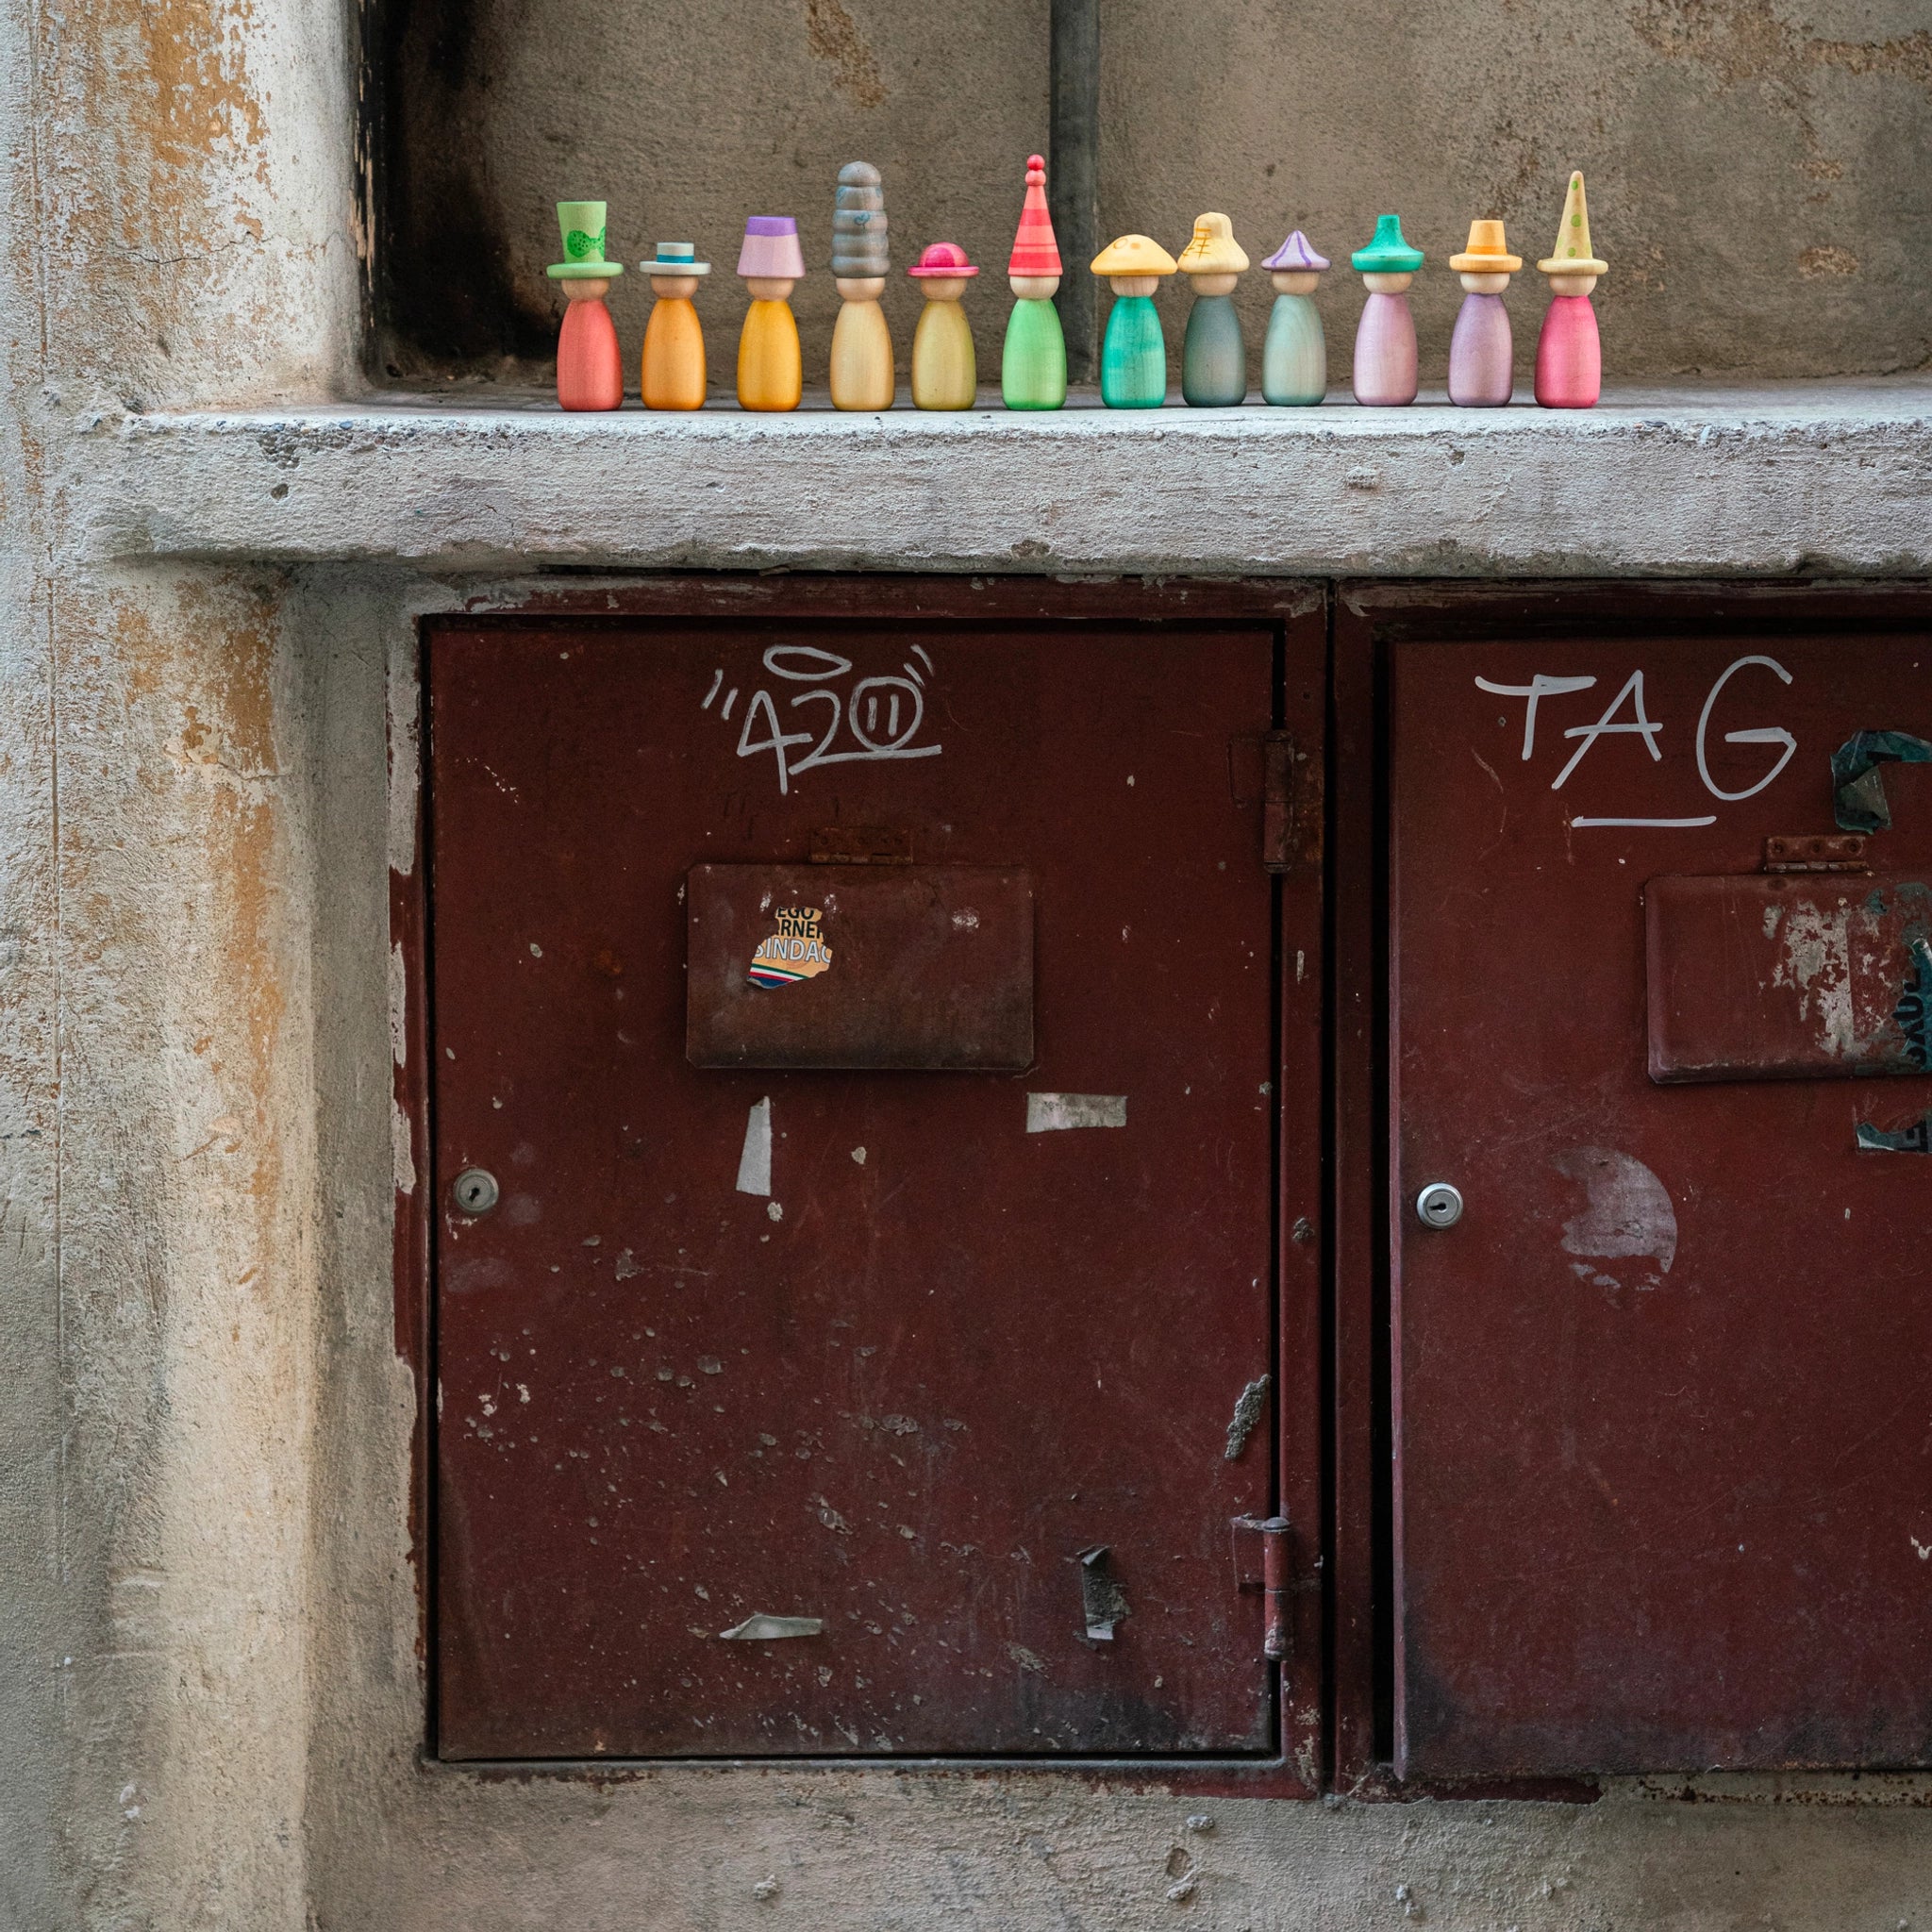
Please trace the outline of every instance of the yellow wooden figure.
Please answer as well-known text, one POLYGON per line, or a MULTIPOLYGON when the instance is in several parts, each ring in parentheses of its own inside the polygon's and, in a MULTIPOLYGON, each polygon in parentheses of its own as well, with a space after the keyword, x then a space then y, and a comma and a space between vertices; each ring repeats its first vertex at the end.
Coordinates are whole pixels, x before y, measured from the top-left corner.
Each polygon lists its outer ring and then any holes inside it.
POLYGON ((658 242, 655 258, 641 263, 656 297, 644 338, 641 363, 641 397, 647 408, 691 411, 703 407, 707 390, 707 373, 702 330, 693 303, 699 278, 709 273, 709 263, 696 261, 694 245, 689 242, 658 242))
POLYGON ((879 300, 884 292, 889 264, 888 225, 878 168, 864 162, 850 162, 840 171, 834 213, 832 268, 841 306, 834 329, 829 374, 830 397, 837 408, 847 410, 880 410, 891 408, 896 389, 891 340, 879 300))
POLYGON ((931 410, 960 410, 972 408, 977 391, 974 339, 961 304, 969 279, 978 274, 962 248, 947 242, 929 244, 907 274, 921 281, 924 304, 915 335, 911 365, 911 395, 916 408, 931 410))
POLYGON ((737 271, 752 298, 741 334, 737 376, 739 402, 748 411, 787 411, 797 408, 802 392, 802 358, 796 325, 788 297, 806 271, 793 217, 754 216, 748 219, 737 271))

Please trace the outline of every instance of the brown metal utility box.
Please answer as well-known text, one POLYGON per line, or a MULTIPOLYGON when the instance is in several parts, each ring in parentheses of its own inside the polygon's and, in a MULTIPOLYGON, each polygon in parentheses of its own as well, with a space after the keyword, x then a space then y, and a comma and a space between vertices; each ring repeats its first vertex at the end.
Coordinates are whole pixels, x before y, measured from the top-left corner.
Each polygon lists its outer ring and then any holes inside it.
POLYGON ((1319 1567, 1319 1248, 1288 1231, 1320 1215, 1320 871, 1285 840, 1293 801, 1265 796, 1288 729, 1306 774, 1320 773, 1325 640, 1319 597, 959 587, 711 593, 648 619, 438 622, 427 640, 434 1077, 438 1748, 459 1758, 864 1754, 1302 1755, 1320 1735, 1318 1593, 1289 1606, 1295 1654, 1285 1690, 1230 1549, 1230 1521, 1293 1509, 1319 1567))

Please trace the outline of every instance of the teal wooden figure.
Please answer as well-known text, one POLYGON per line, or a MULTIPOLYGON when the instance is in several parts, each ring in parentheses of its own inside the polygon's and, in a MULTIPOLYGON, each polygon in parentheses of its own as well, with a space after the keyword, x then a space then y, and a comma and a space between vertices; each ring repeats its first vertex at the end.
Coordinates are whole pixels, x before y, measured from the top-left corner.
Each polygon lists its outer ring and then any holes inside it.
POLYGON ((1152 298, 1162 277, 1178 272, 1175 260, 1150 237, 1133 234, 1118 238, 1091 263, 1091 273, 1108 278, 1115 298, 1102 343, 1101 399, 1108 408, 1159 408, 1165 403, 1167 372, 1164 334, 1152 298))
POLYGON ((1322 274, 1331 263, 1314 251, 1299 228, 1261 265, 1270 271, 1276 295, 1264 341, 1262 363, 1262 392, 1267 403, 1277 406, 1311 406, 1323 403, 1327 384, 1326 346, 1321 317, 1312 298, 1322 274))
POLYGON ((1249 258, 1233 237, 1230 219, 1224 214, 1210 212, 1197 217, 1191 241, 1178 261, 1178 271, 1190 276, 1195 294, 1183 342, 1182 389, 1187 404, 1197 407, 1231 407, 1241 405, 1248 389, 1245 346, 1232 297, 1240 275, 1249 267, 1249 258))
POLYGON ((1058 290, 1062 265, 1044 193, 1045 170, 1043 158, 1036 154, 1028 158, 1024 199, 1008 267, 1009 287, 1016 299, 1008 326, 1002 357, 1002 391, 1007 408, 1017 409, 1057 409, 1064 405, 1067 387, 1067 358, 1062 326, 1052 299, 1058 290))

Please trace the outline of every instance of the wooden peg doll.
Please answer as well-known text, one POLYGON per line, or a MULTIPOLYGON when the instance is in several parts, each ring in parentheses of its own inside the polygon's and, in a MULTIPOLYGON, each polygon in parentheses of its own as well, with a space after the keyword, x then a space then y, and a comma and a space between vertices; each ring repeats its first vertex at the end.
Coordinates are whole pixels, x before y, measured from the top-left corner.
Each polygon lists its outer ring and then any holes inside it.
POLYGON ((1597 404, 1601 387, 1601 347, 1597 321, 1589 297, 1599 277, 1607 272, 1607 263, 1592 255, 1583 175, 1577 171, 1570 178, 1558 237, 1550 257, 1538 262, 1538 269, 1548 277, 1552 299, 1539 336, 1534 391, 1539 404, 1547 408, 1589 408, 1597 404))
POLYGON ((1182 387, 1185 402, 1195 407, 1237 407, 1245 397, 1247 383, 1245 346, 1232 297, 1240 275, 1249 267, 1249 258, 1233 238, 1230 219, 1225 214, 1209 212, 1197 217, 1191 241, 1178 260, 1178 271, 1190 276, 1195 296, 1183 341, 1182 387))
POLYGON ((748 219, 737 270, 752 298, 740 338, 736 385, 741 408, 751 411, 784 411, 797 408, 802 391, 802 358, 796 324, 788 298, 805 271, 794 218, 754 216, 748 219))
POLYGON ((920 282, 924 304, 915 335, 911 363, 911 398, 918 408, 933 410, 960 410, 972 408, 976 395, 976 369, 972 333, 961 305, 969 279, 979 274, 961 248, 947 242, 929 244, 907 274, 920 282))
POLYGON ((561 283, 568 302, 558 337, 557 383, 559 406, 566 411, 617 410, 623 400, 622 362, 614 325, 604 300, 612 280, 623 273, 623 264, 605 260, 607 202, 569 201, 557 204, 565 259, 547 268, 549 277, 561 283))
POLYGON ((1016 409, 1056 409, 1064 405, 1067 388, 1067 358, 1062 328, 1052 300, 1059 286, 1062 265, 1044 193, 1045 171, 1043 158, 1035 154, 1028 158, 1023 207, 1008 266, 1009 288, 1016 300, 1008 324, 1002 356, 1002 391, 1007 408, 1016 409))
POLYGON ((878 169, 866 162, 850 162, 841 169, 835 203, 832 268, 841 306, 834 330, 830 365, 830 389, 833 404, 842 410, 882 410, 891 407, 896 391, 892 343, 880 302, 889 267, 888 225, 878 169))
POLYGON ((1461 407, 1485 408, 1507 405, 1513 392, 1513 338, 1507 312, 1502 299, 1511 275, 1522 267, 1521 258, 1507 252, 1503 221, 1484 219, 1472 221, 1466 250, 1450 258, 1450 264, 1466 292, 1456 322, 1450 347, 1447 388, 1451 402, 1461 407))
POLYGON ((1358 325, 1355 346, 1353 386, 1357 402, 1366 406, 1405 406, 1413 403, 1418 390, 1417 346, 1414 326, 1406 293, 1424 254, 1409 245, 1403 237, 1399 215, 1380 215, 1371 244, 1352 254, 1352 265, 1361 274, 1369 292, 1358 325))
POLYGON ((648 408, 669 410, 694 410, 703 407, 708 385, 702 328, 692 301, 700 278, 709 273, 709 263, 697 261, 691 242, 658 242, 655 258, 639 264, 648 276, 656 299, 646 327, 641 358, 641 398, 648 408))
POLYGON ((1276 293, 1263 346, 1262 391, 1267 403, 1278 406, 1311 406, 1323 403, 1328 382, 1325 340, 1320 314, 1312 299, 1322 273, 1329 269, 1330 261, 1314 251, 1299 228, 1261 265, 1269 271, 1276 293))
POLYGON ((1404 242, 1402 214, 1376 214, 1374 240, 1349 256, 1368 288, 1368 300, 1362 304, 1362 319, 1355 331, 1355 400, 1378 408, 1397 408, 1416 399, 1416 320, 1408 311, 1408 286, 1422 265, 1422 250, 1404 242))
POLYGON ((1101 397, 1108 408, 1159 408, 1165 403, 1167 376, 1165 344, 1160 320, 1152 299, 1161 278, 1178 272, 1175 260, 1148 236, 1132 234, 1118 238, 1091 260, 1091 273, 1108 278, 1115 298, 1102 343, 1101 397))

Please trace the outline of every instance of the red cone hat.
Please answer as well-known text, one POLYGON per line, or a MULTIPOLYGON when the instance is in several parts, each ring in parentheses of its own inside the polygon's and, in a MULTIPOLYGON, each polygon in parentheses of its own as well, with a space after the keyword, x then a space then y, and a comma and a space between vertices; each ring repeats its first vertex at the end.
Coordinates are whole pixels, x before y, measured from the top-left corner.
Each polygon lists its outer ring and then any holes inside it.
POLYGON ((1056 277, 1062 275, 1062 265, 1044 192, 1045 162, 1041 155, 1032 155, 1027 162, 1025 193, 1008 269, 1009 275, 1017 277, 1056 277))

